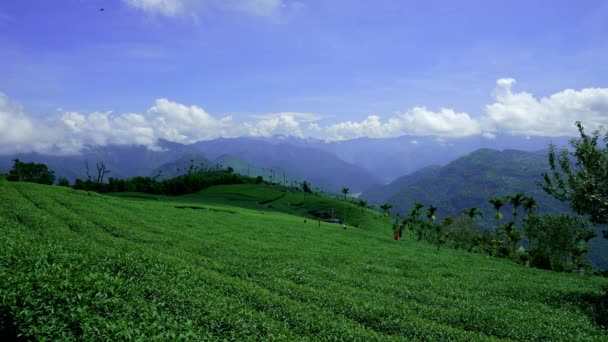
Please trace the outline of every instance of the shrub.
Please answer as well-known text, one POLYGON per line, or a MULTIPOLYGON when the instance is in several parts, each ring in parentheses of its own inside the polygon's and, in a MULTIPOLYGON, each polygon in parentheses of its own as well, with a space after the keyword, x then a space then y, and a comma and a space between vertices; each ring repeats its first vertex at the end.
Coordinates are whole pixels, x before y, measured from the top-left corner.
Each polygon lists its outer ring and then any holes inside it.
POLYGON ((69 181, 65 178, 61 177, 63 178, 59 178, 57 185, 60 186, 66 187, 70 187, 69 181))
POLYGON ((468 250, 470 251, 475 244, 475 239, 477 235, 475 228, 475 221, 468 217, 457 217, 452 220, 446 227, 445 232, 449 240, 452 247, 457 248, 468 250))
POLYGON ((12 181, 17 181, 30 182, 51 185, 54 183, 55 177, 54 172, 49 170, 45 164, 30 163, 26 163, 22 162, 18 159, 14 159, 14 163, 13 167, 9 172, 7 180, 12 181))

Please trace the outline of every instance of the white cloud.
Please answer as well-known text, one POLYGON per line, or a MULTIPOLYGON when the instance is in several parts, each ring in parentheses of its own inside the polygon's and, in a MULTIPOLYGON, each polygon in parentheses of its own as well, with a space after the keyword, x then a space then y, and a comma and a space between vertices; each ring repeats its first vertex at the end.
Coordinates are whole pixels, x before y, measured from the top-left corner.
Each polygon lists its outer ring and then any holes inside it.
POLYGON ((458 113, 451 109, 443 108, 436 112, 431 111, 423 107, 416 107, 406 112, 395 116, 383 122, 380 116, 372 115, 359 122, 348 121, 322 127, 315 123, 311 124, 310 128, 318 138, 326 140, 345 140, 363 137, 380 138, 396 137, 406 135, 413 135, 417 136, 432 135, 450 137, 459 137, 480 134, 481 130, 480 124, 467 113, 458 113))
POLYGON ((155 14, 159 14, 167 16, 174 16, 182 13, 187 9, 197 7, 200 5, 199 1, 193 0, 122 0, 123 2, 132 7, 143 11, 148 13, 155 14))
POLYGON ((283 0, 121 0, 131 7, 145 12, 151 14, 157 14, 172 17, 183 14, 193 14, 204 6, 234 11, 237 11, 256 16, 273 16, 283 9, 299 9, 303 7, 300 2, 286 3, 283 0))
POLYGON ((191 143, 202 140, 207 140, 222 137, 232 137, 236 136, 240 133, 238 128, 233 122, 231 117, 215 118, 199 107, 195 106, 188 106, 164 99, 157 99, 153 107, 148 110, 148 115, 149 125, 154 129, 157 137, 176 142, 185 143, 191 143))
POLYGON ((277 13, 284 5, 282 0, 221 0, 220 3, 223 8, 235 10, 258 16, 271 16, 277 13))
POLYGON ((0 92, 0 153, 5 154, 16 152, 27 152, 32 151, 49 152, 53 148, 52 143, 58 136, 56 131, 43 125, 36 121, 29 118, 25 113, 23 107, 19 104, 13 101, 4 93, 0 92))
POLYGON ((252 116, 258 120, 254 123, 245 123, 244 126, 246 134, 252 136, 262 136, 266 137, 274 135, 289 135, 297 137, 304 137, 304 134, 300 126, 300 123, 311 122, 318 120, 318 116, 314 114, 286 112, 284 113, 277 113, 252 116))
POLYGON ((596 129, 608 121, 608 88, 587 88, 580 90, 567 89, 549 96, 538 99, 531 94, 524 92, 513 92, 512 88, 515 83, 514 79, 498 79, 494 93, 496 102, 486 106, 486 114, 481 120, 485 130, 491 133, 497 132, 515 135, 536 136, 549 136, 572 135, 576 134, 574 121, 581 121, 588 130, 596 129))

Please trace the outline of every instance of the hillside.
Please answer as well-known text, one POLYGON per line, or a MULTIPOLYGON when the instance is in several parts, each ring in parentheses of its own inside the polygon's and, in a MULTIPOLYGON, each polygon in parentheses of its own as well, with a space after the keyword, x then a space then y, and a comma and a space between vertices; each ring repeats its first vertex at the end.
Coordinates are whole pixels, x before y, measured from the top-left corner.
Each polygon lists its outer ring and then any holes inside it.
MULTIPOLYGON (((549 169, 546 153, 536 153, 513 150, 506 150, 500 151, 488 149, 480 149, 455 160, 442 167, 430 167, 400 178, 385 186, 363 193, 361 197, 375 203, 390 202, 394 207, 396 212, 405 214, 412 208, 414 200, 438 206, 440 217, 458 215, 462 209, 477 205, 484 213, 484 217, 492 217, 492 207, 487 203, 488 199, 512 194, 522 191, 538 200, 541 212, 553 208, 566 209, 563 204, 549 196, 535 183, 541 179, 541 173, 549 169)), ((509 213, 510 209, 505 207, 504 213, 509 213)))
POLYGON ((489 139, 479 136, 452 138, 439 138, 432 136, 405 136, 393 138, 377 139, 363 138, 329 143, 317 142, 310 142, 308 145, 334 154, 349 163, 360 166, 386 183, 391 182, 403 175, 410 174, 431 165, 444 165, 466 154, 481 148, 487 148, 499 150, 506 149, 516 149, 530 152, 547 149, 550 143, 554 143, 560 146, 567 146, 568 138, 564 137, 533 137, 523 138, 518 136, 498 135, 493 139, 489 139))
POLYGON ((181 196, 171 196, 153 195, 138 193, 114 193, 110 195, 127 199, 144 200, 158 200, 182 203, 190 203, 195 206, 201 203, 224 206, 230 206, 255 210, 257 211, 295 215, 312 220, 310 224, 317 224, 317 220, 324 220, 332 217, 357 228, 387 234, 391 231, 391 222, 385 219, 378 211, 368 208, 362 208, 352 199, 347 201, 327 194, 304 194, 301 190, 297 190, 287 187, 262 184, 238 184, 234 185, 223 185, 213 186, 198 193, 181 196))
MULTIPOLYGON (((546 194, 535 182, 542 180, 541 174, 549 168, 546 152, 528 152, 513 150, 502 150, 481 149, 464 156, 442 167, 430 167, 400 178, 389 184, 363 193, 361 197, 377 204, 387 202, 392 204, 394 212, 403 215, 407 214, 415 201, 438 206, 437 219, 450 216, 459 216, 462 209, 478 206, 484 214, 479 220, 480 228, 487 229, 496 225, 494 218, 494 210, 488 202, 490 198, 502 197, 520 192, 533 197, 538 201, 539 207, 538 213, 556 213, 569 211, 567 205, 546 194)), ((608 268, 608 242, 604 239, 595 239, 591 246, 591 259, 597 267, 608 268)), ((512 207, 505 205, 502 210, 506 218, 511 217, 512 207)))
POLYGON ((521 267, 505 260, 451 250, 443 250, 406 240, 394 242, 388 234, 353 228, 343 230, 334 224, 303 224, 302 217, 204 202, 188 199, 129 200, 64 188, 0 181, 0 326, 3 339, 21 339, 150 340, 254 340, 267 339, 290 340, 406 340, 607 340, 608 333, 596 324, 598 317, 592 302, 600 296, 604 278, 557 273, 521 267))
POLYGON ((344 161, 333 154, 314 147, 306 146, 301 146, 287 142, 281 142, 250 138, 235 138, 233 139, 219 139, 194 143, 191 147, 195 148, 201 153, 209 158, 216 158, 226 154, 232 155, 246 163, 269 169, 279 169, 295 178, 310 181, 314 187, 337 192, 343 187, 349 187, 353 193, 360 192, 379 184, 379 180, 369 172, 358 166, 344 161))

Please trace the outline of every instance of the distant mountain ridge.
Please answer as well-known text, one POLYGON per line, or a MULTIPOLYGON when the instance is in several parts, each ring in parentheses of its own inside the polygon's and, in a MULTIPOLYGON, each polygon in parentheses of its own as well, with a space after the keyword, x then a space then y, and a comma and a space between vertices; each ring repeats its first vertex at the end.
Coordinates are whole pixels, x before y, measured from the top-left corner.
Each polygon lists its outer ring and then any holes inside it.
POLYGON ((0 172, 7 172, 12 166, 14 157, 29 162, 45 163, 54 171, 57 177, 64 177, 72 181, 77 178, 86 179, 86 163, 88 162, 91 174, 96 172, 95 164, 103 160, 107 167, 113 171, 105 177, 126 178, 136 176, 155 176, 157 169, 166 164, 171 164, 188 155, 200 155, 208 163, 220 158, 219 163, 232 163, 235 170, 240 171, 249 170, 250 175, 262 175, 268 180, 275 176, 274 181, 298 181, 307 180, 315 187, 328 191, 338 191, 343 187, 349 187, 353 193, 360 192, 379 183, 378 179, 362 168, 344 161, 330 153, 313 147, 296 145, 285 142, 271 142, 263 139, 236 138, 232 139, 219 139, 187 145, 180 144, 164 140, 159 140, 157 150, 152 150, 142 146, 128 146, 124 145, 114 146, 90 147, 79 155, 63 156, 44 155, 33 153, 5 156, 0 156, 0 172), (227 159, 222 161, 222 156, 227 159))
POLYGON ((491 207, 487 203, 487 199, 523 192, 534 197, 541 203, 541 207, 550 208, 557 207, 561 209, 564 205, 548 195, 535 183, 541 179, 541 173, 548 170, 548 160, 545 152, 529 152, 514 150, 504 150, 480 149, 455 160, 443 166, 432 166, 399 178, 387 185, 368 190, 362 194, 362 198, 374 203, 390 202, 396 212, 405 213, 411 209, 414 201, 418 201, 439 206, 440 210, 440 216, 450 216, 459 214, 461 209, 476 206, 485 211, 484 214, 492 216, 491 207))

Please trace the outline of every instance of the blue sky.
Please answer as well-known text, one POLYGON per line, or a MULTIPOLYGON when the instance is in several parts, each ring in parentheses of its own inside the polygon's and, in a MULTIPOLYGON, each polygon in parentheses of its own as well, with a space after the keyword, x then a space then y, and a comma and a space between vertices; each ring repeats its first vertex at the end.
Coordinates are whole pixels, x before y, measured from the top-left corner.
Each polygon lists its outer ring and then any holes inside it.
MULTIPOLYGON (((160 137, 186 142, 223 136, 287 134, 337 140, 366 136, 382 138, 401 134, 451 136, 483 134, 557 135, 571 133, 574 119, 581 119, 596 127, 608 118, 608 6, 606 1, 377 1, 339 0, 312 1, 276 0, 9 0, 0 2, 0 116, 15 127, 25 127, 17 138, 0 140, 0 150, 15 150, 10 144, 32 149, 25 141, 29 133, 43 126, 58 136, 72 134, 75 141, 104 129, 96 143, 146 143, 160 137), (133 124, 132 120, 145 122, 138 126, 145 134, 132 142, 113 133, 133 124), (526 121, 531 112, 543 114, 539 120, 526 121), (556 127, 543 127, 558 120, 556 127)), ((54 137, 39 145, 57 145, 54 137)))

